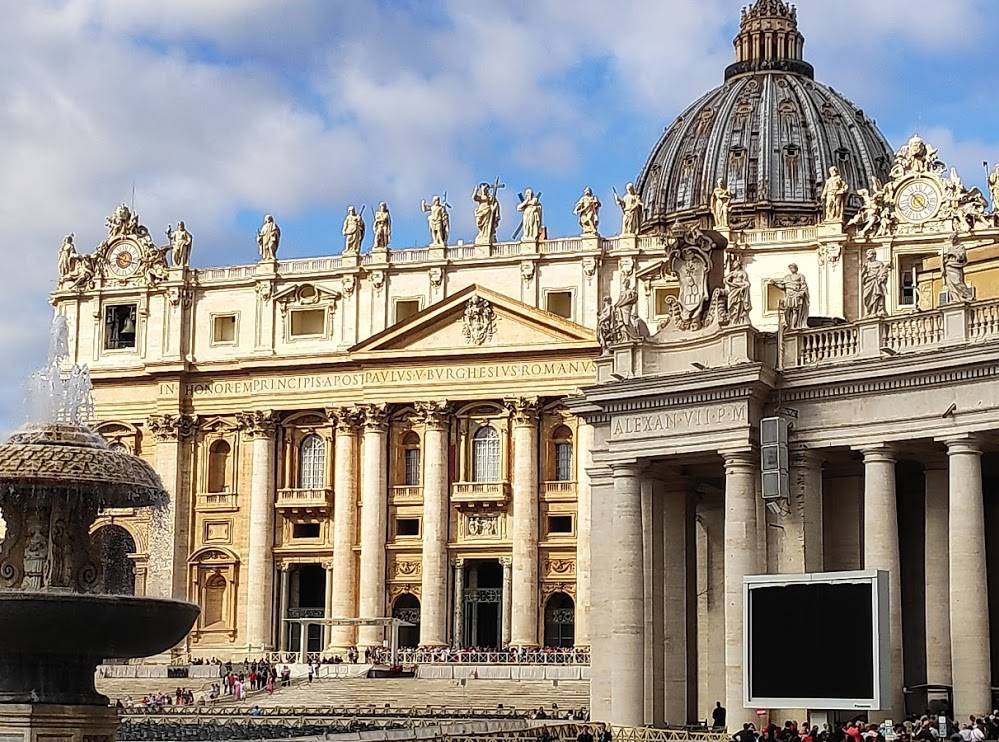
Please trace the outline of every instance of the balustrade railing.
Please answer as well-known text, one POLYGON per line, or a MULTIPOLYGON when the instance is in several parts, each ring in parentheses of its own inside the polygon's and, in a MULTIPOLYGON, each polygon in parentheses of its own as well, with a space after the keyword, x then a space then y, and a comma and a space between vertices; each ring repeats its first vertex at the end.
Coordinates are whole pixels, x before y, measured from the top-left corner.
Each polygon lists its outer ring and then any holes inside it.
POLYGON ((396 485, 392 487, 392 493, 393 499, 399 500, 404 499, 418 499, 422 497, 422 486, 416 485, 396 485))
POLYGON ((484 651, 441 648, 439 649, 401 649, 397 651, 397 661, 403 665, 418 664, 441 664, 546 665, 580 665, 587 666, 591 663, 589 650, 571 650, 549 649, 518 651, 484 651))
POLYGON ((197 509, 201 510, 224 509, 234 509, 237 505, 237 494, 230 492, 224 492, 220 493, 199 493, 197 499, 197 509))
POLYGON ((414 249, 395 250, 389 253, 389 262, 392 264, 404 264, 425 262, 429 260, 431 254, 429 248, 418 248, 414 249))
POLYGON ((461 245, 449 246, 447 249, 447 257, 451 260, 461 260, 475 258, 477 255, 477 249, 475 245, 461 245))
POLYGON ((276 507, 328 507, 332 501, 333 491, 329 488, 290 488, 277 490, 276 507))
POLYGON ((579 252, 583 250, 584 242, 584 237, 577 237, 575 238, 555 239, 546 241, 541 243, 541 254, 562 254, 579 252))
POLYGON ((543 496, 552 497, 562 496, 567 497, 574 497, 576 493, 577 485, 576 481, 544 481, 541 486, 543 496))
POLYGON ((822 328, 785 331, 783 347, 783 364, 785 368, 805 367, 868 358, 903 355, 907 353, 950 347, 964 343, 999 339, 999 299, 965 304, 950 304, 928 311, 864 319, 848 324, 822 328))
POLYGON ((793 243, 814 241, 817 237, 817 230, 815 226, 804 226, 802 227, 794 227, 756 230, 745 230, 740 233, 739 242, 751 245, 756 244, 793 243))
POLYGON ((239 280, 243 280, 251 278, 255 275, 256 269, 256 265, 246 265, 242 266, 232 266, 226 267, 198 269, 197 274, 198 283, 212 283, 239 280))
POLYGON ((334 257, 326 257, 295 259, 283 261, 279 261, 279 273, 285 275, 289 274, 308 273, 319 273, 332 271, 341 268, 343 260, 341 256, 334 257))
POLYGON ((506 500, 510 484, 504 480, 499 482, 456 482, 452 484, 452 499, 461 502, 501 502, 506 500))
POLYGON ((518 242, 501 242, 493 245, 491 249, 491 255, 497 257, 509 257, 521 255, 524 251, 522 243, 518 242))

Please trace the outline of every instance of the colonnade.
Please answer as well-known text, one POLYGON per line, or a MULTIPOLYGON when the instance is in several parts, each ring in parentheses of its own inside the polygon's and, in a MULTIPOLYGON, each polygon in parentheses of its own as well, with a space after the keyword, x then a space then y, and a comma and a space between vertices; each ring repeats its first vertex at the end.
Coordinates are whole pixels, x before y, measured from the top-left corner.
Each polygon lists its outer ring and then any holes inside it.
MULTIPOLYGON (((378 618, 387 616, 386 555, 389 504, 388 455, 389 416, 385 405, 364 405, 331 410, 334 422, 332 556, 326 563, 326 614, 338 618, 378 618)), ((432 401, 415 403, 416 421, 423 426, 422 459, 422 489, 421 598, 420 645, 434 647, 460 641, 462 599, 461 570, 454 571, 453 594, 448 588, 452 553, 449 539, 450 485, 448 464, 451 417, 447 402, 432 401)), ((508 402, 512 422, 511 485, 511 557, 502 559, 504 596, 502 638, 507 647, 539 647, 540 566, 539 561, 539 421, 537 403, 521 399, 508 402)), ((273 646, 274 581, 273 544, 276 469, 275 452, 276 418, 267 415, 265 422, 246 427, 251 441, 253 471, 250 491, 246 644, 255 647, 273 646)), ((577 444, 578 496, 581 502, 577 519, 577 645, 588 645, 589 488, 585 483, 586 434, 577 444)), ((333 626, 329 632, 327 650, 383 645, 382 626, 333 626)), ((287 596, 282 589, 277 608, 279 618, 287 614, 287 596)))
MULTIPOLYGON (((602 511, 612 519, 613 549, 595 556, 610 559, 609 599, 593 608, 610 612, 611 620, 598 630, 594 641, 593 694, 594 715, 625 727, 690 719, 688 665, 678 655, 686 656, 688 637, 707 635, 685 629, 690 588, 692 551, 686 527, 692 521, 683 492, 690 493, 689 484, 663 475, 663 461, 648 469, 649 462, 631 458, 608 460, 606 468, 594 470, 594 483, 600 483, 598 496, 612 502, 602 511), (643 521, 643 489, 654 498, 643 521), (660 605, 665 590, 675 597, 660 605), (652 551, 651 561, 638 556, 652 551)), ((953 685, 955 719, 986 712, 992 707, 990 643, 981 448, 974 436, 962 436, 939 441, 946 446, 947 461, 930 461, 925 467, 926 527, 925 575, 927 682, 953 685)), ((745 708, 743 680, 743 577, 768 572, 767 538, 783 540, 768 565, 777 573, 823 571, 822 458, 814 450, 792 454, 791 498, 774 535, 768 535, 759 494, 758 451, 747 449, 720 452, 724 468, 722 574, 724 601, 724 635, 707 637, 708 643, 724 640, 723 697, 730 730, 756 720, 755 710, 745 708)), ((901 569, 896 494, 897 450, 888 444, 856 448, 863 461, 862 547, 857 568, 885 570, 889 574, 890 693, 872 719, 904 719, 901 569)), ((714 647, 700 647, 698 662, 714 657, 714 647)), ((707 699, 698 699, 702 715, 707 699)))

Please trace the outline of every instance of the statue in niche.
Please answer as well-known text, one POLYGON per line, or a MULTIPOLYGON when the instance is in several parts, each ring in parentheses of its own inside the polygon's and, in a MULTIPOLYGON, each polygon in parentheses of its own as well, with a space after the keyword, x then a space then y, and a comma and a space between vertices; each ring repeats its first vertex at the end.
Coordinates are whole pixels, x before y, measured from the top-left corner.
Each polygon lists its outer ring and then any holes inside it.
POLYGON ((800 273, 797 265, 793 263, 788 266, 788 274, 774 283, 786 293, 783 302, 783 321, 786 329, 794 329, 807 328, 809 312, 809 292, 805 276, 800 273))
POLYGON ((967 250, 960 242, 959 233, 955 230, 952 234, 949 245, 945 247, 942 256, 942 261, 944 285, 948 298, 948 303, 969 302, 973 300, 975 296, 974 289, 965 282, 965 269, 968 263, 967 250))
POLYGON ((829 175, 822 188, 823 215, 824 221, 843 222, 846 199, 849 190, 849 186, 840 174, 837 167, 829 167, 829 175))
POLYGON ((430 235, 430 244, 434 246, 447 246, 449 234, 450 220, 445 200, 436 194, 429 205, 425 200, 421 200, 421 209, 427 216, 430 235))
POLYGON ((261 261, 267 261, 271 262, 275 261, 280 241, 281 232, 272 215, 266 214, 263 223, 258 233, 257 240, 261 261))
POLYGON ((600 200, 593 194, 591 187, 586 187, 582 195, 575 205, 573 213, 577 215, 582 235, 590 236, 598 234, 600 200))
POLYGON ((535 194, 531 188, 526 188, 517 207, 518 211, 522 213, 521 234, 521 241, 536 241, 542 239, 543 220, 542 205, 540 199, 541 193, 535 194))
POLYGON ((752 308, 750 296, 750 281, 740 256, 736 252, 728 253, 727 270, 724 279, 724 284, 726 291, 726 315, 728 324, 743 324, 749 321, 749 314, 752 308))
POLYGON ((641 228, 643 220, 644 205, 640 197, 637 193, 633 183, 627 183, 625 190, 625 196, 620 196, 614 191, 615 200, 622 212, 622 235, 637 235, 641 228))
POLYGON ((74 235, 71 233, 65 237, 59 250, 58 259, 58 272, 60 284, 64 283, 70 276, 79 257, 76 250, 74 242, 74 235))
POLYGON ((710 207, 716 228, 725 228, 729 227, 729 212, 732 195, 722 179, 718 179, 716 186, 711 196, 710 207))
POLYGON ((505 186, 497 180, 491 185, 486 182, 480 183, 473 193, 472 198, 476 205, 474 215, 477 231, 475 244, 492 244, 496 241, 496 237, 501 215, 500 206, 498 199, 498 191, 505 186))
POLYGON ((193 239, 191 233, 187 231, 184 221, 179 221, 175 230, 168 226, 166 233, 171 247, 172 267, 187 268, 189 264, 193 239))
POLYGON ((366 227, 363 218, 363 208, 359 214, 353 205, 347 207, 347 212, 342 227, 342 233, 345 239, 343 255, 355 255, 359 254, 364 237, 366 227))
POLYGON ((998 162, 992 172, 988 174, 988 178, 987 180, 991 198, 992 200, 992 210, 993 214, 999 214, 999 164, 998 162))
POLYGON ((374 249, 384 249, 388 247, 390 243, 392 226, 390 213, 387 206, 386 202, 380 202, 373 219, 374 243, 374 249))
POLYGON ((887 315, 886 303, 887 283, 890 266, 878 260, 876 250, 868 249, 865 255, 865 260, 861 268, 860 278, 864 311, 864 317, 881 316, 887 315))

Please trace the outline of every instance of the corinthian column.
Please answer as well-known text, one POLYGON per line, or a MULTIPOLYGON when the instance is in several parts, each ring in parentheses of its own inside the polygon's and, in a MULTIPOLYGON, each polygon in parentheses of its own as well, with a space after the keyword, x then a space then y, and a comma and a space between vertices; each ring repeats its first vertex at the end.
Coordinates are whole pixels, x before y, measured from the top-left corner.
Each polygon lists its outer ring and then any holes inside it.
POLYGON ((513 470, 512 485, 513 505, 512 534, 513 578, 512 591, 513 613, 511 631, 511 645, 517 647, 538 647, 538 546, 539 526, 538 521, 537 400, 517 399, 507 403, 512 416, 513 426, 513 470))
POLYGON ((613 662, 611 672, 611 723, 617 726, 641 727, 645 722, 645 674, 643 670, 645 658, 645 597, 642 506, 640 468, 635 463, 613 466, 613 516, 612 533, 615 546, 612 567, 613 578, 610 588, 613 597, 612 610, 613 625, 611 639, 613 662))
MULTIPOLYGON (((359 609, 361 618, 376 618, 385 616, 385 554, 387 523, 387 411, 385 405, 366 405, 362 449, 361 500, 361 525, 360 588, 359 609)), ((382 647, 384 635, 384 626, 359 626, 358 644, 362 647, 382 647)))
POLYGON ((510 644, 512 628, 512 567, 513 563, 512 558, 508 556, 504 556, 499 559, 502 569, 502 603, 501 648, 505 649, 510 644))
POLYGON ((590 451, 592 446, 593 430, 592 425, 580 420, 577 429, 576 462, 577 497, 576 548, 576 582, 575 643, 576 647, 589 647, 591 642, 590 614, 591 606, 591 489, 588 468, 592 465, 590 451))
POLYGON ((971 714, 986 714, 991 708, 991 676, 987 570, 984 530, 984 510, 981 465, 981 450, 974 439, 965 437, 947 440, 949 467, 950 628, 955 719, 965 719, 971 714))
POLYGON ((166 414, 149 416, 146 426, 156 440, 155 457, 155 468, 170 496, 166 506, 157 519, 159 527, 151 530, 146 594, 152 597, 186 599, 188 545, 188 527, 190 503, 182 488, 183 455, 187 439, 193 435, 197 426, 193 417, 166 414))
POLYGON ((461 649, 464 642, 463 632, 464 626, 464 559, 460 557, 453 559, 454 571, 454 621, 452 639, 452 645, 457 649, 461 649))
POLYGON ((900 557, 896 502, 895 454, 891 449, 882 446, 862 449, 865 470, 864 497, 864 568, 886 570, 889 575, 890 673, 890 694, 883 701, 882 715, 893 720, 902 718, 904 710, 903 686, 902 621, 900 577, 900 557))
POLYGON ((756 721, 745 706, 743 676, 743 577, 758 572, 757 513, 755 497, 755 485, 757 476, 755 452, 750 451, 723 453, 725 474, 724 555, 725 611, 725 677, 727 724, 730 729, 739 729, 743 723, 756 721))
MULTIPOLYGON (((333 572, 332 614, 336 618, 357 618, 356 588, 357 578, 357 564, 353 548, 357 524, 358 473, 357 469, 359 429, 363 416, 357 407, 346 407, 332 411, 331 416, 336 422, 334 470, 333 572)), ((355 643, 353 626, 333 626, 331 633, 331 649, 341 651, 355 643)))
POLYGON ((275 417, 272 412, 255 411, 239 415, 239 422, 243 432, 251 441, 252 474, 250 492, 248 555, 248 584, 250 588, 247 592, 247 644, 253 647, 272 647, 273 563, 273 540, 275 480, 274 462, 275 454, 275 417))
POLYGON ((420 645, 434 647, 447 645, 448 530, 449 516, 448 450, 447 441, 449 420, 446 402, 416 403, 417 412, 424 427, 423 465, 423 520, 420 645))

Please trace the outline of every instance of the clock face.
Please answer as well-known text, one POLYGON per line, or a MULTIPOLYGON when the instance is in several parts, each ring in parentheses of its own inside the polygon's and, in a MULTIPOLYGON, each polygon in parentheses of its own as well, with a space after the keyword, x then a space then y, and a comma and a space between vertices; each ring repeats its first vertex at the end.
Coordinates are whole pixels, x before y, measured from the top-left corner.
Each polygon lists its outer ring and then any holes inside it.
POLYGON ((126 241, 119 243, 112 247, 108 255, 108 267, 112 275, 119 278, 129 278, 137 272, 141 261, 141 249, 134 243, 126 241))
POLYGON ((908 221, 914 223, 922 223, 934 217, 938 211, 941 204, 941 194, 933 183, 924 179, 917 179, 907 184, 899 191, 896 202, 899 213, 908 221))

